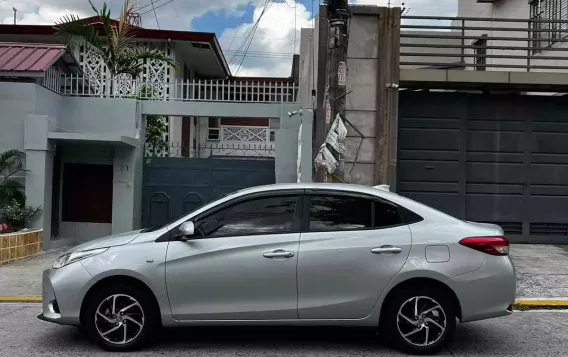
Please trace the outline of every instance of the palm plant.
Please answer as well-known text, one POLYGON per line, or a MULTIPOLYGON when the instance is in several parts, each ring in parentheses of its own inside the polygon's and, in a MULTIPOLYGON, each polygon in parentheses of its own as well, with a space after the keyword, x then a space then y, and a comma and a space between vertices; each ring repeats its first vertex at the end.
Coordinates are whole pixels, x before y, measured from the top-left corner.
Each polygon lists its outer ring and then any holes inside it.
POLYGON ((130 75, 134 79, 140 76, 144 68, 144 60, 156 60, 165 62, 175 67, 174 61, 158 51, 144 48, 136 45, 135 35, 138 28, 130 24, 129 20, 135 11, 131 0, 125 0, 118 22, 112 21, 111 12, 105 1, 101 10, 95 7, 91 0, 89 0, 91 7, 101 20, 102 26, 92 25, 89 21, 80 18, 76 15, 66 15, 57 22, 55 28, 57 34, 67 46, 89 46, 97 52, 105 63, 112 77, 124 74, 130 75))
POLYGON ((25 201, 24 186, 13 176, 18 173, 24 171, 23 166, 23 162, 25 157, 25 153, 19 150, 9 150, 0 154, 0 206, 7 204, 14 200, 23 205, 25 201))

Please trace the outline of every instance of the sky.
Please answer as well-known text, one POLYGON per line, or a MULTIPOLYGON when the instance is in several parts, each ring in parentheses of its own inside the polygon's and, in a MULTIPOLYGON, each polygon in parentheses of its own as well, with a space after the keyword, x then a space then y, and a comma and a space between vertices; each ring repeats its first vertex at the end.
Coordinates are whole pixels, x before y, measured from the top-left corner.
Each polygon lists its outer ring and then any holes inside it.
MULTIPOLYGON (((233 75, 250 76, 289 77, 291 71, 292 55, 299 52, 300 42, 300 28, 313 27, 313 21, 318 9, 318 0, 136 0, 139 4, 143 27, 176 30, 185 30, 216 33, 233 75), (257 21, 258 25, 251 42, 247 41, 257 21), (261 17, 267 1, 271 3, 261 17), (151 9, 153 1, 155 12, 151 9), (242 56, 247 47, 246 56, 242 56)), ((52 25, 65 14, 75 14, 83 17, 92 16, 93 12, 87 0, 0 0, 0 23, 13 24, 13 7, 17 8, 17 24, 45 24, 52 25)), ((409 15, 429 15, 452 16, 457 14, 457 0, 391 0, 391 6, 407 6, 409 15)), ((118 16, 124 0, 105 0, 111 9, 112 13, 118 16)), ((349 0, 351 4, 387 5, 389 0, 349 0)), ((97 7, 102 6, 104 0, 92 0, 97 7)))

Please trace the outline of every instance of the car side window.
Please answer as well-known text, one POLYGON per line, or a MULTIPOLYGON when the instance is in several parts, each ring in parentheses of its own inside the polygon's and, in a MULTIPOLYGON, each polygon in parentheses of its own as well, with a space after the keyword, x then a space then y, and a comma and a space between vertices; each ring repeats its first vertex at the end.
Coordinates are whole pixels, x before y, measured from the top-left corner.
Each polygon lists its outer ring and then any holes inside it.
POLYGON ((195 222, 196 234, 203 237, 216 237, 287 233, 292 232, 294 216, 297 203, 297 196, 272 196, 243 201, 229 207, 222 209, 195 222))
POLYGON ((377 228, 387 227, 400 225, 404 224, 401 216, 399 210, 399 208, 395 205, 386 201, 380 200, 376 200, 374 203, 374 227, 377 228))
POLYGON ((333 231, 369 229, 372 228, 372 201, 367 199, 342 195, 332 196, 334 195, 326 195, 322 196, 306 196, 309 200, 309 231, 333 231))

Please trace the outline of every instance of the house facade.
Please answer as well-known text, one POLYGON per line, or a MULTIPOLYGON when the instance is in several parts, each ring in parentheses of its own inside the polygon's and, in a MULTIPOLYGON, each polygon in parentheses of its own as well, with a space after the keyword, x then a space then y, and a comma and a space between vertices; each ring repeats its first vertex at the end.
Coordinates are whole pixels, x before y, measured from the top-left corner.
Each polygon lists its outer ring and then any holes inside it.
POLYGON ((568 2, 564 0, 480 0, 476 1, 458 0, 458 17, 468 19, 453 22, 459 32, 459 26, 465 26, 464 34, 473 37, 467 39, 465 44, 473 47, 464 51, 471 56, 466 63, 478 66, 471 69, 482 71, 487 70, 495 70, 496 66, 502 66, 512 71, 524 71, 528 70, 536 72, 568 72, 568 63, 566 59, 568 52, 568 41, 566 37, 568 33, 568 2))
MULTIPOLYGON (((544 49, 532 44, 546 42, 551 31, 535 31, 545 24, 562 23, 554 20, 531 21, 529 10, 525 15, 512 12, 508 18, 497 17, 495 10, 518 1, 502 0, 483 4, 472 1, 459 1, 463 16, 449 17, 423 16, 401 16, 399 9, 352 5, 348 41, 345 110, 347 133, 343 158, 343 179, 349 182, 370 185, 387 184, 398 193, 441 210, 463 220, 499 224, 513 242, 565 243, 568 239, 568 219, 564 208, 568 203, 568 145, 567 103, 564 96, 568 91, 568 53, 561 51, 563 38, 544 49), (475 10, 493 8, 493 17, 475 10)), ((331 42, 326 8, 321 5, 315 28, 302 30, 300 61, 300 99, 304 105, 313 104, 316 112, 314 149, 319 149, 327 127, 325 97, 330 61, 328 46, 331 42)), ((524 9, 531 10, 525 1, 524 9)))
POLYGON ((44 229, 44 248, 65 244, 70 241, 81 242, 110 234, 125 232, 150 224, 162 224, 202 204, 234 190, 254 185, 278 182, 295 182, 300 169, 304 180, 311 180, 311 115, 287 115, 300 109, 297 99, 297 87, 293 78, 237 78, 232 76, 214 34, 138 28, 136 34, 140 45, 161 51, 175 60, 178 69, 150 61, 146 63, 141 78, 112 78, 98 56, 87 48, 67 48, 54 44, 57 40, 51 26, 21 25, 0 25, 0 45, 11 50, 2 53, 0 63, 5 65, 0 71, 0 150, 21 149, 27 154, 25 180, 27 204, 43 207, 43 214, 33 225, 44 229), (158 155, 150 154, 144 144, 146 119, 150 116, 166 118, 167 122, 167 153, 158 155), (45 56, 43 46, 57 52, 55 62, 44 60, 45 66, 34 71, 24 67, 16 70, 11 64, 45 56), (298 148, 299 127, 305 128, 302 138, 309 144, 298 148))

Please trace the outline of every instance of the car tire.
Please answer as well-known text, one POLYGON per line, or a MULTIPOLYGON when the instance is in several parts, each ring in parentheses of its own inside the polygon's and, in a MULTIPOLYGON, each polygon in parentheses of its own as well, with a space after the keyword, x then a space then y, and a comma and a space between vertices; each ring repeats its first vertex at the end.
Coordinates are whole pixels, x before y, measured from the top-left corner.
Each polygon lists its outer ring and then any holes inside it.
POLYGON ((111 285, 102 288, 93 295, 87 303, 83 323, 83 328, 90 340, 108 351, 122 352, 139 350, 147 345, 152 339, 160 325, 160 318, 154 302, 147 292, 139 288, 127 285, 111 285))
POLYGON ((421 288, 411 288, 403 290, 397 293, 386 307, 386 316, 382 330, 388 342, 393 344, 395 348, 414 355, 432 355, 444 348, 453 338, 456 326, 456 310, 452 300, 441 291, 427 287, 421 288))

